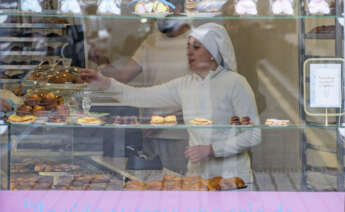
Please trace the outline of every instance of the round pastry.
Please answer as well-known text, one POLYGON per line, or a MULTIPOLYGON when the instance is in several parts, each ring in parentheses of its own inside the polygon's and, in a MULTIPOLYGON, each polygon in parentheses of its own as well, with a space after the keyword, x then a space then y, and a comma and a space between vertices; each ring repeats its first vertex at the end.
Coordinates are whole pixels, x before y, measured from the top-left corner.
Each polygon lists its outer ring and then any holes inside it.
MULTIPOLYGON (((49 92, 47 93, 42 95, 41 105, 46 105, 46 106, 50 105, 55 105, 56 107, 57 103, 57 98, 53 92, 49 92)), ((54 108, 51 106, 50 106, 50 108, 54 108)), ((49 110, 51 109, 46 108, 49 110)))
POLYGON ((37 116, 41 117, 47 115, 47 111, 46 111, 44 106, 36 105, 34 106, 32 111, 35 116, 37 116))
POLYGON ((249 122, 250 121, 250 117, 246 116, 245 116, 241 118, 241 122, 249 122))
POLYGON ((36 94, 32 94, 28 96, 25 100, 25 104, 31 106, 39 105, 41 100, 41 99, 40 95, 36 94))
POLYGON ((240 118, 237 116, 232 116, 230 121, 237 122, 235 121, 240 121, 240 118))
POLYGON ((166 116, 164 119, 165 124, 177 124, 177 120, 175 115, 169 115, 171 116, 166 116))
POLYGON ((18 108, 16 114, 17 112, 17 115, 21 116, 30 115, 32 111, 32 107, 28 105, 22 104, 24 105, 22 105, 18 108))
POLYGON ((152 116, 151 120, 151 124, 164 124, 164 118, 161 116, 152 116))

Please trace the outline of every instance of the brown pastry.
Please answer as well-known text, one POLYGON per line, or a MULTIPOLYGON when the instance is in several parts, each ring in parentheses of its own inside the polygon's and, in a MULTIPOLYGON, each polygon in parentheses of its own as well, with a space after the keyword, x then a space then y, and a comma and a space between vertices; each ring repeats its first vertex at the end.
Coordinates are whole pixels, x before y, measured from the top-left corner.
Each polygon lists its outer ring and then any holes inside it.
POLYGON ((245 185, 244 181, 241 178, 237 177, 232 177, 234 178, 230 178, 222 179, 221 183, 220 183, 222 191, 223 190, 227 190, 239 188, 244 187, 245 185))
POLYGON ((139 181, 132 180, 128 182, 127 182, 125 186, 125 189, 128 190, 145 190, 146 186, 145 188, 145 184, 139 181))
POLYGON ((34 115, 39 117, 46 116, 47 114, 47 112, 44 106, 36 105, 34 106, 32 111, 34 115))
POLYGON ((183 178, 181 177, 170 175, 168 175, 163 177, 163 190, 182 190, 182 188, 183 178))
POLYGON ((41 100, 40 96, 37 94, 32 94, 30 95, 26 98, 24 102, 25 102, 26 105, 32 106, 39 105, 39 104, 41 100))
POLYGON ((230 120, 230 121, 235 122, 241 121, 239 120, 241 119, 237 116, 232 116, 230 120))
POLYGON ((17 110, 16 114, 20 116, 23 116, 32 114, 32 107, 28 105, 23 104, 23 105, 20 106, 17 110))
POLYGON ((162 190, 163 185, 161 180, 150 180, 152 181, 148 181, 144 184, 146 185, 146 190, 162 190))
POLYGON ((208 189, 211 191, 217 190, 221 190, 221 182, 223 178, 219 176, 215 177, 214 177, 210 179, 208 179, 208 189))
POLYGON ((42 98, 41 103, 44 105, 55 105, 56 107, 57 103, 57 99, 56 95, 52 92, 47 92, 49 93, 42 94, 42 98))

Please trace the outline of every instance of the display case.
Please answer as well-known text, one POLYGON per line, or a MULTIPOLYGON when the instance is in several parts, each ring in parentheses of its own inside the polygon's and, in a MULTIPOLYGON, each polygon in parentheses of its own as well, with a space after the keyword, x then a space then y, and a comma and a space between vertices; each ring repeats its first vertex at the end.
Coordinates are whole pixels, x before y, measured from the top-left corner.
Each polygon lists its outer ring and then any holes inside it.
MULTIPOLYGON (((283 191, 344 191, 344 83, 343 2, 339 1, 214 1, 117 1, 113 0, 87 1, 31 1, 21 0, 16 8, 1 8, 0 21, 0 49, 1 89, 9 92, 1 94, 0 98, 15 103, 11 112, 1 113, 3 121, 0 125, 1 141, 1 189, 8 190, 171 190, 204 191, 208 190, 283 191), (188 86, 176 85, 179 80, 173 81, 166 90, 164 83, 179 77, 185 79, 196 74, 190 68, 197 57, 191 59, 189 35, 208 22, 223 26, 231 40, 230 55, 223 56, 230 59, 231 69, 239 79, 226 81, 226 77, 214 85, 211 77, 202 78, 196 90, 188 90, 188 86), (223 175, 211 173, 213 168, 207 168, 209 175, 199 175, 190 171, 191 156, 187 156, 189 147, 208 144, 213 148, 201 162, 232 158, 244 167, 223 165, 223 175), (84 68, 95 70, 108 77, 114 77, 125 84, 111 81, 110 89, 102 89, 103 84, 96 86, 83 77, 84 68), (167 31, 161 34, 162 25, 190 26, 177 39, 167 31), (145 87, 158 86, 155 90, 133 90, 123 84, 133 87, 145 87), (44 47, 37 53, 29 50, 36 44, 44 47), (208 141, 226 141, 223 148, 208 141), (243 81, 248 83, 239 88, 231 85, 243 81), (7 51, 18 44, 21 51, 7 51), (167 110, 159 108, 170 104, 175 108, 167 110), (235 95, 237 100, 225 101, 230 95, 235 95), (55 50, 49 52, 49 43, 53 43, 55 50), (155 94, 170 96, 170 101, 164 96, 151 97, 155 94), (59 36, 53 38, 46 38, 54 33, 59 36), (134 93, 132 98, 124 98, 130 93, 134 93), (24 63, 11 65, 19 60, 24 63), (171 93, 160 93, 160 89, 171 93), (311 58, 318 58, 315 64, 311 58)), ((226 47, 227 38, 213 37, 226 47)))

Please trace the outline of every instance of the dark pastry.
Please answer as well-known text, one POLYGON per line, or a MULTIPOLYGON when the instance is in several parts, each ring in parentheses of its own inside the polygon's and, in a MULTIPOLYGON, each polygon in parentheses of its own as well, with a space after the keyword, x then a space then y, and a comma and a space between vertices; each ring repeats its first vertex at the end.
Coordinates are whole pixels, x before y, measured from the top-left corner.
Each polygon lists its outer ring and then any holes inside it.
POLYGON ((17 110, 16 114, 19 116, 21 116, 30 115, 32 111, 32 107, 28 105, 23 104, 23 105, 20 106, 17 110))

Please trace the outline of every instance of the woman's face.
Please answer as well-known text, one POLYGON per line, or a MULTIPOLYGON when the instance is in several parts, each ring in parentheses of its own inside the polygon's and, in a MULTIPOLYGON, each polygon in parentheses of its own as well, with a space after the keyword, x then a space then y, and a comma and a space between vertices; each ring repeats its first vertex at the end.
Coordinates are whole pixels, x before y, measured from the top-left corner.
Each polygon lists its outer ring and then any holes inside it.
POLYGON ((208 71, 214 68, 215 62, 212 58, 211 60, 212 56, 209 52, 199 41, 192 37, 191 36, 188 40, 187 49, 187 54, 189 66, 192 71, 197 72, 204 71, 208 71))

